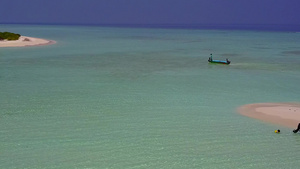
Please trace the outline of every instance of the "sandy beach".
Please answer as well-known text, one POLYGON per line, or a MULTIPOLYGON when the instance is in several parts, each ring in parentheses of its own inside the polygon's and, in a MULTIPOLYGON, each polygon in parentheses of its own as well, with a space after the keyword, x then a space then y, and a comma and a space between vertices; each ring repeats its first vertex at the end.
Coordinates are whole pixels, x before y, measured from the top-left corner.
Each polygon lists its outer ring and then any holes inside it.
POLYGON ((9 41, 5 40, 4 41, 0 41, 0 47, 20 47, 33 46, 50 45, 56 43, 55 41, 43 39, 30 37, 25 36, 21 36, 18 40, 13 41, 9 41))
POLYGON ((300 123, 300 103, 259 103, 255 104, 252 104, 244 105, 238 108, 238 112, 243 115, 253 118, 257 119, 270 123, 276 124, 287 127, 292 128, 297 128, 298 123, 300 123))

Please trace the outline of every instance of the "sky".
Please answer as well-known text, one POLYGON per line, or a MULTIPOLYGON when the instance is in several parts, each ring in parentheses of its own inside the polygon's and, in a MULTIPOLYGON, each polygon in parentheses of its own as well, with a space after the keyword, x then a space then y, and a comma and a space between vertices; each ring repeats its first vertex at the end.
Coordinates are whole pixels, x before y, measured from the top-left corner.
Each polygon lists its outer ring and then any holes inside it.
POLYGON ((0 23, 27 23, 60 24, 281 24, 285 25, 292 24, 300 24, 300 0, 1 0, 0 4, 0 23))

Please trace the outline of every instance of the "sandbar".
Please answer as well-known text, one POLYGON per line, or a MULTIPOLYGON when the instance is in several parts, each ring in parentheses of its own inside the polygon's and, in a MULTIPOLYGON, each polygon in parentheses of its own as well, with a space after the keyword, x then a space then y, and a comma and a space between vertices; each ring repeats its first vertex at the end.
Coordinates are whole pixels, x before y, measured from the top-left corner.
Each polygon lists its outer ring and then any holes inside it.
POLYGON ((298 124, 299 122, 300 124, 300 103, 258 103, 254 104, 250 104, 244 105, 240 107, 237 109, 238 113, 239 113, 248 117, 249 117, 261 120, 265 122, 287 127, 290 128, 297 128, 298 124))
POLYGON ((20 47, 35 46, 50 45, 56 43, 56 41, 49 40, 37 38, 24 36, 22 36, 17 40, 10 41, 4 40, 5 41, 0 41, 0 47, 20 47))

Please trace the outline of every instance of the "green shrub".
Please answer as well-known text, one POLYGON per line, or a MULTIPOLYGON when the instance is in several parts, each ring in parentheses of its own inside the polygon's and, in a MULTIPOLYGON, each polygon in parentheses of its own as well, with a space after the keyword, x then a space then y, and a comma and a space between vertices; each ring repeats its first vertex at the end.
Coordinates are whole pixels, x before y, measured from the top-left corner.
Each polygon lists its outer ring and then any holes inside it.
POLYGON ((0 32, 0 40, 18 40, 21 35, 19 34, 17 34, 9 32, 0 32))

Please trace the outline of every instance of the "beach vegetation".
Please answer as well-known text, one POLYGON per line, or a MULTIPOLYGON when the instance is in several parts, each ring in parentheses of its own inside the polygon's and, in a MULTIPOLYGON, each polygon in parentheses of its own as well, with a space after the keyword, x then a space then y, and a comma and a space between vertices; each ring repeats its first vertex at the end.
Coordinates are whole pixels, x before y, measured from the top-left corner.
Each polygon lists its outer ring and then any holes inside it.
POLYGON ((19 34, 8 32, 0 32, 0 40, 18 40, 21 35, 19 34))

